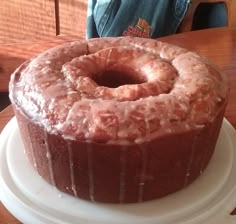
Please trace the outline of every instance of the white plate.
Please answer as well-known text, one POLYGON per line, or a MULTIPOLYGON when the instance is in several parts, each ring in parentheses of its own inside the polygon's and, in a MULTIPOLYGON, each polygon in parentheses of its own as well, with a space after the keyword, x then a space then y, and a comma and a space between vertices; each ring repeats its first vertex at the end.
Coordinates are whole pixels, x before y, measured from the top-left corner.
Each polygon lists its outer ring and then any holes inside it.
POLYGON ((137 204, 117 205, 111 204, 93 203, 77 199, 61 192, 45 182, 33 169, 26 158, 17 123, 14 117, 8 124, 3 131, 0 137, 0 197, 3 203, 7 208, 11 212, 22 222, 32 224, 44 224, 48 223, 53 224, 81 224, 95 224, 99 223, 104 224, 159 224, 168 224, 172 223, 177 224, 220 223, 236 223, 236 217, 228 215, 236 205, 236 154, 235 150, 236 142, 236 132, 225 119, 223 124, 214 155, 204 173, 192 184, 183 190, 163 198, 147 202, 137 204))

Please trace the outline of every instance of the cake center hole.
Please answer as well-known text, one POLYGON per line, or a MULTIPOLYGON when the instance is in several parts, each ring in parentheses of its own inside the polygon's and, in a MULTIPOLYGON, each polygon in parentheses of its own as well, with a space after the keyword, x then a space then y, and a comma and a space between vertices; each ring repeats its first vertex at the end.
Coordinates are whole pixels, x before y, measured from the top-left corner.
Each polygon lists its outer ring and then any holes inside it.
POLYGON ((115 69, 110 69, 106 70, 101 73, 94 76, 93 79, 99 86, 103 86, 111 88, 116 88, 120 86, 130 84, 140 84, 146 82, 146 79, 140 74, 130 69, 124 69, 124 68, 119 70, 115 69))

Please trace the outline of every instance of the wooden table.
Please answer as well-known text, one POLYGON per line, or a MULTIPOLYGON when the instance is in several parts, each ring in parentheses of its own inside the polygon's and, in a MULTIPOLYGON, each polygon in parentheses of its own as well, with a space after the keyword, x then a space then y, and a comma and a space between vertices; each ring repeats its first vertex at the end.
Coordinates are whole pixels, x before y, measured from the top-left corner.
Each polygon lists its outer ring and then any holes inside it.
MULTIPOLYGON (((162 38, 160 40, 175 44, 198 52, 200 54, 207 57, 221 69, 228 77, 230 81, 231 86, 231 90, 229 102, 226 112, 225 116, 232 125, 236 128, 236 58, 236 30, 232 30, 227 28, 217 28, 213 29, 191 32, 174 35, 162 38)), ((44 42, 26 43, 25 42, 23 46, 19 44, 11 45, 0 45, 0 53, 5 52, 9 48, 13 51, 12 55, 17 58, 24 58, 24 60, 41 51, 58 44, 64 42, 75 39, 75 37, 65 37, 58 41, 58 38, 44 42)), ((0 202, 0 224, 19 224, 20 222, 15 219, 4 207, 0 202)), ((4 110, 0 114, 0 132, 9 120, 14 116, 13 111, 11 105, 4 110)), ((236 209, 235 211, 231 214, 236 214, 236 209)), ((16 62, 13 67, 17 66, 16 62)), ((8 69, 11 69, 8 65, 8 69)), ((9 52, 8 55, 9 58, 9 52)))

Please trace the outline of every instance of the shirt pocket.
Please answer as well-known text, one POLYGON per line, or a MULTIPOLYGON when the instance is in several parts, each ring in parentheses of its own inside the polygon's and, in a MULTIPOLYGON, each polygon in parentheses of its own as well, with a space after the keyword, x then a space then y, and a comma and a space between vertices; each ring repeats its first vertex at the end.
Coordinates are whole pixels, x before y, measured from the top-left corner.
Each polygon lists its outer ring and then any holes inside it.
POLYGON ((96 25, 97 31, 100 37, 108 30, 110 30, 109 29, 118 10, 120 6, 121 1, 119 0, 98 0, 93 12, 94 16, 94 21, 96 25))

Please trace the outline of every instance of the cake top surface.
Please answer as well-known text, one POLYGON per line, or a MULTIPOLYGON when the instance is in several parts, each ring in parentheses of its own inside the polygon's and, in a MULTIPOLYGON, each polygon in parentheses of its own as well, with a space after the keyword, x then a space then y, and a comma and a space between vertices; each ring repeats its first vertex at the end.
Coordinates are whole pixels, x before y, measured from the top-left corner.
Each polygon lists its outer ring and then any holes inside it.
POLYGON ((163 135, 181 132, 201 128, 207 123, 213 121, 226 101, 229 91, 228 83, 225 76, 213 65, 206 59, 193 52, 170 44, 148 39, 125 37, 118 38, 105 38, 77 41, 58 46, 42 53, 21 65, 11 77, 10 86, 10 98, 13 104, 28 117, 46 129, 49 133, 62 135, 65 139, 97 142, 102 143, 118 143, 122 144, 141 143, 163 135))

